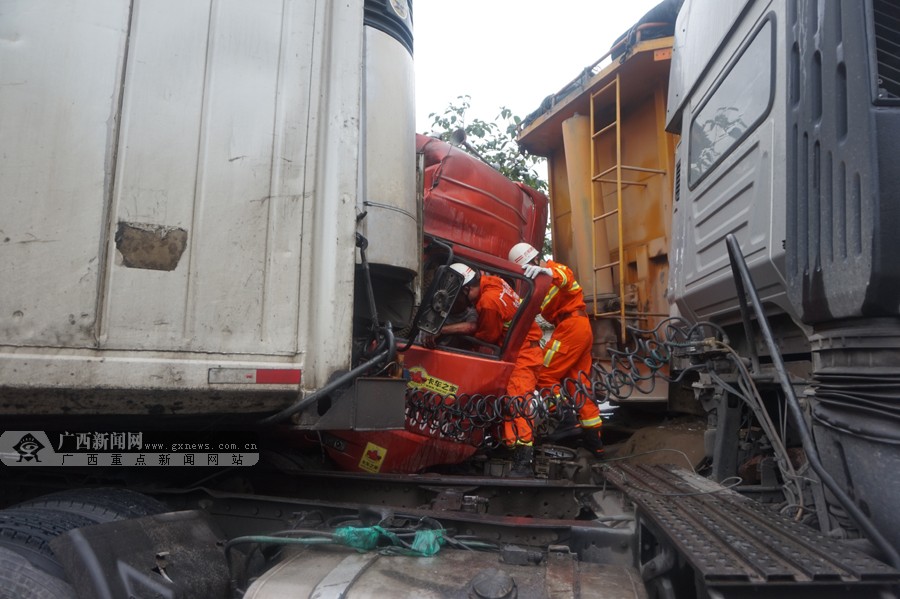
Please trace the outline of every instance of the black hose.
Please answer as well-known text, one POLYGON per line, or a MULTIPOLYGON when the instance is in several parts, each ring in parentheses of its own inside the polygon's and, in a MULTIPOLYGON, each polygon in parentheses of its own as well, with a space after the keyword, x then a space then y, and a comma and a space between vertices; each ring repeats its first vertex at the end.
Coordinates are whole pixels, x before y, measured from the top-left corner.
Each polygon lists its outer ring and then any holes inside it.
POLYGON ((744 330, 747 340, 748 350, 750 354, 752 372, 758 375, 760 372, 760 363, 756 345, 753 341, 754 337, 750 316, 750 312, 747 305, 746 295, 747 295, 742 278, 735 276, 734 279, 740 306, 744 330))
POLYGON ((288 407, 273 415, 267 417, 257 422, 257 426, 269 426, 284 420, 306 409, 319 399, 328 395, 381 363, 388 363, 395 359, 397 349, 390 321, 386 326, 381 329, 384 334, 384 341, 378 346, 384 349, 362 364, 341 375, 319 389, 288 407))
MULTIPOLYGON (((737 240, 733 234, 727 234, 726 241, 733 273, 738 289, 743 288, 749 297, 755 313, 760 330, 764 338, 780 383, 786 397, 786 401, 811 467, 859 527, 882 552, 891 566, 900 570, 900 556, 894 548, 833 478, 824 467, 817 452, 814 441, 804 419, 803 412, 790 381, 783 359, 779 351, 745 260, 742 254, 737 240)), ((747 307, 742 302, 742 309, 747 307)))
POLYGON ((363 277, 365 284, 370 313, 370 317, 373 327, 378 327, 379 321, 377 310, 377 306, 374 295, 374 290, 371 278, 371 273, 366 254, 366 250, 368 246, 368 242, 366 238, 359 233, 356 233, 356 245, 360 251, 361 264, 364 276, 363 277))

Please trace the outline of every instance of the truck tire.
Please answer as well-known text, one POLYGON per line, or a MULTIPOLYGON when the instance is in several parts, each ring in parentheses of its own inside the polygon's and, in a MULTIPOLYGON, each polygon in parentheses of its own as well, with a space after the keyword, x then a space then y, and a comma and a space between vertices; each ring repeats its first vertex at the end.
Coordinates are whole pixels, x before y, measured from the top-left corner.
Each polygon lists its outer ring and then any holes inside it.
POLYGON ((25 558, 14 551, 0 547, 0 599, 75 599, 76 595, 71 586, 62 580, 42 570, 36 568, 25 558))
POLYGON ((59 578, 65 579, 63 568, 56 558, 50 546, 50 541, 61 534, 70 530, 96 524, 96 522, 83 516, 62 511, 43 508, 17 507, 0 511, 0 549, 6 548, 25 558, 35 567, 59 578))
POLYGON ((43 496, 21 503, 16 507, 38 507, 62 511, 85 517, 96 523, 102 523, 162 513, 170 511, 164 504, 146 495, 125 489, 107 488, 84 488, 64 491, 43 496))

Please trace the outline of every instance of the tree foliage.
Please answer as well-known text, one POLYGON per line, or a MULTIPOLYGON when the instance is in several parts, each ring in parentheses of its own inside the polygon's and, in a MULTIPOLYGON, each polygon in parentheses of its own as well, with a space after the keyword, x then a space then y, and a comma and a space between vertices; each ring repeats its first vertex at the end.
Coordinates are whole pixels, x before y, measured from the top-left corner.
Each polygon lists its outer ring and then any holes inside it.
POLYGON ((465 134, 465 139, 470 148, 482 159, 512 181, 523 183, 546 194, 548 190, 547 182, 539 177, 534 167, 544 159, 531 155, 519 146, 516 138, 522 119, 511 112, 510 108, 502 107, 494 122, 484 121, 476 118, 468 119, 466 114, 470 107, 471 96, 460 96, 441 113, 431 113, 433 135, 440 138, 444 141, 451 142, 456 132, 462 130, 465 134))
MULTIPOLYGON (((548 194, 548 182, 541 178, 534 168, 544 159, 530 154, 518 145, 517 135, 522 119, 506 107, 501 107, 498 115, 494 121, 490 122, 475 118, 469 119, 466 114, 470 107, 471 96, 464 95, 451 102, 442 113, 430 113, 428 117, 432 119, 432 135, 450 143, 459 142, 462 137, 459 132, 464 133, 465 145, 468 149, 512 181, 523 183, 543 193, 548 194)), ((544 256, 550 256, 552 252, 548 227, 543 248, 539 248, 544 256)))

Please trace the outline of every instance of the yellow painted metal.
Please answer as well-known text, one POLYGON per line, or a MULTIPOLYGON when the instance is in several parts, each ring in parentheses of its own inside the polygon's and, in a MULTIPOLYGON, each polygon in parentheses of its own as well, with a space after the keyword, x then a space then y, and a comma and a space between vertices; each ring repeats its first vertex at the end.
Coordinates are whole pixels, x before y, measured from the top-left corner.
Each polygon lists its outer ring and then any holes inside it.
MULTIPOLYGON (((615 79, 616 84, 615 91, 616 137, 616 175, 617 215, 618 238, 619 242, 618 247, 619 261, 620 265, 624 265, 624 242, 625 238, 623 230, 622 207, 622 154, 621 122, 621 94, 619 82, 619 73, 615 79)), ((619 285, 620 325, 621 339, 626 339, 627 323, 625 317, 626 310, 625 291, 625 273, 620 267, 619 285)))
MULTIPOLYGON (((591 198, 593 252, 592 257, 592 275, 595 282, 601 277, 613 278, 613 271, 618 265, 618 321, 621 339, 625 339, 627 326, 625 292, 626 279, 620 266, 625 263, 624 247, 623 212, 623 185, 634 184, 643 185, 638 181, 624 181, 622 177, 623 170, 630 167, 624 167, 622 163, 622 143, 620 78, 618 72, 610 82, 591 95, 591 129, 596 132, 591 136, 590 159, 592 167, 601 163, 597 143, 602 143, 604 135, 609 132, 615 132, 615 160, 613 166, 592 175, 591 198), (604 126, 599 126, 598 117, 598 105, 608 92, 614 92, 615 117, 612 122, 604 126), (615 217, 618 260, 610 262, 606 220, 615 217), (606 210, 602 187, 605 182, 616 184, 616 207, 611 210, 606 210), (616 177, 608 179, 603 177, 614 172, 616 177), (598 209, 602 214, 597 215, 598 209)), ((593 306, 594 317, 606 317, 611 313, 600 311, 600 302, 594 301, 593 306)), ((644 169, 637 167, 633 170, 652 171, 659 171, 659 169, 644 169)))
POLYGON ((583 286, 589 277, 594 286, 594 295, 585 293, 596 327, 609 324, 617 343, 626 344, 628 324, 651 329, 668 316, 669 306, 666 296, 674 180, 674 149, 677 138, 665 131, 665 108, 673 37, 639 41, 627 54, 605 64, 598 61, 594 71, 565 87, 566 91, 553 99, 553 106, 520 131, 519 142, 531 153, 548 157, 554 256, 562 262, 578 266, 577 274, 583 286), (571 238, 588 229, 575 223, 580 220, 571 181, 573 161, 583 161, 563 140, 563 123, 577 114, 590 116, 590 235, 591 271, 582 274, 584 260, 574 260, 577 248, 586 246, 584 240, 571 238), (595 280, 601 273, 613 280, 612 296, 600 297, 595 280))
MULTIPOLYGON (((578 273, 585 273, 593 267, 593 261, 598 253, 592 252, 591 240, 596 238, 592 233, 591 209, 592 203, 592 192, 590 150, 591 138, 589 117, 577 114, 562 122, 562 135, 566 155, 568 159, 566 163, 569 197, 572 212, 571 227, 574 261, 568 264, 578 273)), ((585 297, 592 298, 597 294, 608 295, 614 292, 611 274, 606 272, 606 276, 595 277, 585 280, 583 274, 579 276, 585 297)), ((608 243, 604 234, 602 239, 597 241, 601 258, 608 262, 609 256, 608 243)))

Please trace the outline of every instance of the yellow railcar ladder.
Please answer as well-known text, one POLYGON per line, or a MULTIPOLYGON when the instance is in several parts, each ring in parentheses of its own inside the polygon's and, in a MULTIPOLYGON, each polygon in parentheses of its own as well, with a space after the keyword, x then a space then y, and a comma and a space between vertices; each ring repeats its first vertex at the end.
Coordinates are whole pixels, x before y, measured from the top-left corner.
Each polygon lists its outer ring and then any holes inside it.
POLYGON ((615 268, 618 267, 618 295, 619 307, 617 311, 600 312, 596 298, 593 304, 595 317, 618 318, 622 341, 626 340, 626 309, 625 292, 626 286, 625 275, 625 249, 622 214, 623 206, 623 187, 631 185, 647 186, 647 182, 623 179, 623 171, 650 173, 654 175, 665 174, 665 170, 623 165, 622 159, 621 106, 620 79, 617 73, 615 78, 592 94, 590 103, 592 184, 591 190, 592 242, 592 272, 595 294, 598 287, 598 273, 610 268, 611 281, 616 281, 615 268), (606 226, 606 220, 615 216, 618 249, 616 259, 603 264, 597 264, 597 226, 606 226), (603 136, 615 132, 615 161, 613 165, 601 171, 598 147, 603 136), (604 212, 602 184, 615 184, 616 203, 615 208, 604 212), (600 102, 610 94, 614 94, 615 117, 611 122, 601 123, 598 112, 603 108, 609 106, 610 102, 600 102))

